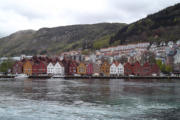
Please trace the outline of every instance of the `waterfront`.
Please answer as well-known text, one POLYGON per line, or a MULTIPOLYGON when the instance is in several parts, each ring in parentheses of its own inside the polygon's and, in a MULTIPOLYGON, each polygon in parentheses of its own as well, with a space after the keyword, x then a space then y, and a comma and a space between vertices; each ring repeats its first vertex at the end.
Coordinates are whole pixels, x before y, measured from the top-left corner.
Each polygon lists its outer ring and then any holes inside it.
POLYGON ((133 80, 113 79, 109 80, 103 79, 95 79, 97 80, 89 79, 66 80, 64 79, 23 79, 16 79, 14 80, 0 81, 0 116, 1 120, 121 120, 139 120, 143 119, 148 120, 156 119, 160 120, 169 119, 176 119, 180 118, 180 81, 176 80, 133 80))

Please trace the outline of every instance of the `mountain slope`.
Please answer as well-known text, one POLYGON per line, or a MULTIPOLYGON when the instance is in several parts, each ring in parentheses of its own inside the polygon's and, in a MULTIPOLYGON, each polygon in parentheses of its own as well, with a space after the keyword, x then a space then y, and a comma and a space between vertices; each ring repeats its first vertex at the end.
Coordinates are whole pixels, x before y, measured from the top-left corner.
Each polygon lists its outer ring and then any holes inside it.
POLYGON ((30 30, 20 31, 15 33, 11 35, 0 39, 0 56, 13 56, 23 54, 33 54, 31 55, 40 54, 50 54, 48 55, 58 54, 63 51, 82 48, 82 49, 91 48, 93 47, 93 43, 103 39, 109 39, 113 34, 117 33, 120 29, 121 28, 125 26, 125 24, 113 23, 98 23, 100 24, 84 25, 78 25, 66 26, 51 28, 44 28, 40 29, 37 31, 30 30))
POLYGON ((144 41, 152 42, 157 41, 155 42, 166 41, 171 41, 169 40, 175 41, 179 39, 180 39, 180 3, 175 5, 174 5, 154 14, 147 16, 147 17, 136 22, 128 25, 121 29, 116 35, 111 38, 110 43, 112 45, 119 44, 123 44, 141 42, 146 42, 144 41))

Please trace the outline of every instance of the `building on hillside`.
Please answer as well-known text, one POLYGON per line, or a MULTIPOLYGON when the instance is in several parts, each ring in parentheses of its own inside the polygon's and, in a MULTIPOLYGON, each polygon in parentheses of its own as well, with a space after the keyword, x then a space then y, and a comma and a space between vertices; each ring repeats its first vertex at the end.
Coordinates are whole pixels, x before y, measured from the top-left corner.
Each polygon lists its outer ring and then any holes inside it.
POLYGON ((13 65, 12 72, 14 74, 19 74, 23 73, 23 62, 19 61, 18 61, 13 65))
POLYGON ((100 73, 104 76, 109 76, 110 74, 110 64, 109 63, 105 61, 105 63, 104 61, 100 68, 100 73))
POLYGON ((33 65, 32 61, 26 60, 28 61, 25 61, 24 65, 23 63, 23 70, 24 74, 31 75, 32 75, 32 63, 33 65))
POLYGON ((77 67, 77 74, 82 75, 86 75, 86 64, 82 62, 80 62, 80 63, 77 67))

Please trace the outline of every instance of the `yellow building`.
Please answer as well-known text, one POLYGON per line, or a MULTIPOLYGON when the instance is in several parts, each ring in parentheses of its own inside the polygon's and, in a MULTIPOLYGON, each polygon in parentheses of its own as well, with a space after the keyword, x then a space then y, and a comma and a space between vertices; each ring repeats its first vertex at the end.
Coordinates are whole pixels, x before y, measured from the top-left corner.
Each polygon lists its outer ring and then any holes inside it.
POLYGON ((31 75, 32 75, 32 62, 30 61, 26 61, 23 65, 23 70, 24 74, 31 75))
POLYGON ((110 74, 110 64, 109 63, 105 61, 105 63, 104 61, 100 68, 100 73, 101 73, 105 76, 109 76, 110 74))
POLYGON ((77 68, 77 74, 84 75, 86 74, 86 64, 85 64, 81 62, 77 68))

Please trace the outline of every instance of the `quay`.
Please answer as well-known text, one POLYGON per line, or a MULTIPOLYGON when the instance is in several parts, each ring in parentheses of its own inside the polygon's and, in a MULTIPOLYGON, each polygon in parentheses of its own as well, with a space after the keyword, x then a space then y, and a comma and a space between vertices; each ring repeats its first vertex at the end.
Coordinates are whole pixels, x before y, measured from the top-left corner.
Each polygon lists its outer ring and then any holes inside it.
POLYGON ((0 75, 0 78, 15 78, 15 76, 13 75, 0 75))
POLYGON ((68 79, 180 79, 180 77, 178 76, 116 76, 118 77, 112 76, 114 77, 110 76, 99 77, 91 76, 67 76, 63 78, 68 79))

